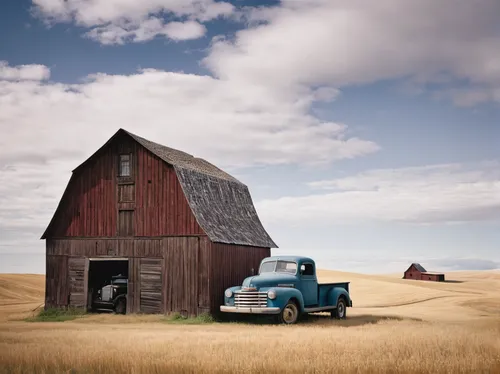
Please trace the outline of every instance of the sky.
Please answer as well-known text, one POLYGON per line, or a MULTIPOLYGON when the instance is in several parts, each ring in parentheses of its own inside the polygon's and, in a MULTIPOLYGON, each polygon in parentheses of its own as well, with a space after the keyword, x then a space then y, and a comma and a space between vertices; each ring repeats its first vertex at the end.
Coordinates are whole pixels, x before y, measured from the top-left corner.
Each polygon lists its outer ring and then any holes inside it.
POLYGON ((413 261, 435 271, 500 269, 500 47, 500 1, 418 0, 341 1, 337 0, 230 1, 190 0, 4 0, 0 7, 0 272, 45 273, 45 243, 40 238, 54 212, 73 170, 121 128, 212 162, 248 185, 261 221, 279 247, 271 253, 313 256, 319 267, 365 273, 403 272, 413 261))

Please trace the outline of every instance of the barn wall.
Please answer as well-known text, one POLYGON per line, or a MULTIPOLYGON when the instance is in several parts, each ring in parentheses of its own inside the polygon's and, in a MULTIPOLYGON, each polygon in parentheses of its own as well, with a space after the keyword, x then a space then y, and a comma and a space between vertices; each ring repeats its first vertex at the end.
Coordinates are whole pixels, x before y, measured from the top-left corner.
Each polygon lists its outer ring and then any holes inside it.
POLYGON ((68 284, 68 257, 64 256, 51 256, 49 254, 46 258, 46 277, 45 300, 45 308, 56 308, 68 305, 68 297, 69 293, 68 284))
POLYGON ((404 278, 406 279, 421 280, 422 275, 420 271, 418 270, 412 265, 404 274, 404 278))
MULTIPOLYGON (((122 190, 118 188, 118 158, 120 153, 135 153, 136 143, 128 137, 122 136, 117 138, 107 146, 101 149, 82 165, 75 169, 55 215, 53 223, 48 231, 48 236, 53 237, 112 237, 117 235, 117 208, 120 203, 118 197, 129 199, 131 191, 129 186, 122 190)), ((132 164, 132 177, 121 178, 120 183, 134 184, 134 178, 135 168, 132 164)))
POLYGON ((163 268, 163 258, 140 258, 139 264, 139 280, 140 288, 139 292, 140 304, 140 313, 154 313, 158 314, 163 312, 163 306, 162 289, 164 273, 163 268))
POLYGON ((173 168, 128 137, 122 135, 101 150, 74 172, 63 197, 47 236, 52 238, 75 237, 149 237, 177 235, 181 236, 200 235, 204 234, 189 206, 173 168), (119 156, 122 152, 132 154, 131 177, 118 177, 119 156))
POLYGON ((224 292, 226 288, 241 284, 243 280, 247 277, 258 273, 260 263, 263 258, 270 256, 270 248, 252 247, 247 246, 231 245, 219 243, 210 243, 210 261, 211 265, 210 270, 210 295, 211 297, 210 304, 212 312, 218 312, 220 306, 224 301, 224 292))
POLYGON ((110 148, 82 170, 73 175, 68 185, 66 193, 61 202, 62 208, 57 214, 56 220, 52 229, 53 236, 114 236, 116 232, 115 170, 116 169, 110 148))
POLYGON ((158 313, 181 312, 191 316, 210 311, 210 270, 210 242, 207 237, 193 236, 189 237, 170 237, 150 239, 131 238, 111 239, 48 239, 46 243, 47 259, 46 307, 74 306, 82 308, 85 304, 85 297, 87 285, 88 258, 97 257, 124 257, 129 259, 129 289, 127 307, 127 313, 158 313))
POLYGON ((406 272, 405 273, 405 279, 421 280, 421 273, 415 270, 410 271, 406 272))
POLYGON ((438 281, 444 281, 444 275, 442 274, 425 274, 425 273, 421 275, 421 279, 424 280, 440 282, 438 281))
POLYGON ((173 168, 142 147, 137 148, 137 163, 138 171, 136 185, 135 236, 158 236, 179 235, 183 236, 196 235, 204 235, 203 231, 198 224, 189 206, 173 168))

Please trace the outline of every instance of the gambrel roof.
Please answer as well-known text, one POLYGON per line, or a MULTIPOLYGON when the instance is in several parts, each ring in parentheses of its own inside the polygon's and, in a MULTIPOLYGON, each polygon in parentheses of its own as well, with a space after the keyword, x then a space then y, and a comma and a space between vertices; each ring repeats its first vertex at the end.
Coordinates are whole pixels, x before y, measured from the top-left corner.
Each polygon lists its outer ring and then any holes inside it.
MULTIPOLYGON (((124 130, 120 129, 101 149, 111 142, 117 135, 126 134, 142 146, 162 160, 173 167, 188 203, 199 225, 213 242, 261 247, 277 248, 277 246, 263 227, 255 209, 248 187, 237 179, 203 159, 195 157, 189 154, 148 140, 124 130)), ((45 238, 51 224, 49 226, 41 238, 45 238)), ((81 167, 88 160, 73 171, 81 167)))

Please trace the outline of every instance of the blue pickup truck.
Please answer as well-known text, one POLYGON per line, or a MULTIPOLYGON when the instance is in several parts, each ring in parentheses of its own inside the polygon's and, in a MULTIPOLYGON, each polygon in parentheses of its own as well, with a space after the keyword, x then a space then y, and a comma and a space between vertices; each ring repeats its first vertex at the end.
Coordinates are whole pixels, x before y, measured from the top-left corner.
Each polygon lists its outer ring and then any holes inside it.
POLYGON ((279 322, 286 324, 295 324, 302 313, 308 313, 329 311, 332 318, 346 319, 346 307, 352 307, 352 301, 349 294, 349 282, 337 283, 318 284, 317 280, 315 263, 311 258, 291 256, 272 256, 262 260, 258 275, 247 277, 240 286, 235 286, 225 290, 224 305, 219 306, 222 312, 256 314, 275 314, 279 322))

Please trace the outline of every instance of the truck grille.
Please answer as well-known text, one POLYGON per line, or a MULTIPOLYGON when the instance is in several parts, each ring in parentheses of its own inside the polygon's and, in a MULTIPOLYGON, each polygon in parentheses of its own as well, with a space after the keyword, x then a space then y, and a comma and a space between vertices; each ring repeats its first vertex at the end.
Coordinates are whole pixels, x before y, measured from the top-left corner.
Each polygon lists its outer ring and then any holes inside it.
POLYGON ((267 307, 267 292, 235 292, 235 307, 267 307))

